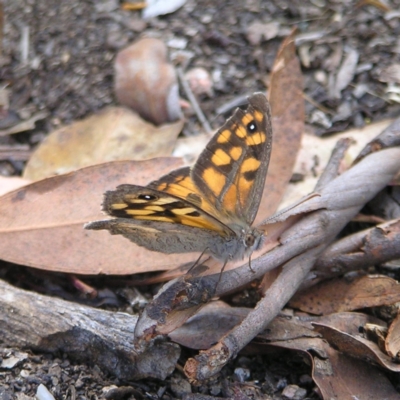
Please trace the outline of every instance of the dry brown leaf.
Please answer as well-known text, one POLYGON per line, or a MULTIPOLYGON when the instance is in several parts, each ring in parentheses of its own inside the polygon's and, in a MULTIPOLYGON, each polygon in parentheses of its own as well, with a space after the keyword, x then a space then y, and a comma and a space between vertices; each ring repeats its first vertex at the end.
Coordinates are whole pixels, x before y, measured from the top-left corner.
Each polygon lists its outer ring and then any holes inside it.
POLYGON ((392 361, 390 357, 382 352, 376 343, 370 340, 366 339, 360 331, 361 327, 368 323, 373 323, 384 327, 385 323, 375 318, 359 313, 339 313, 325 317, 313 322, 316 331, 320 333, 329 343, 341 352, 352 357, 364 360, 368 360, 373 363, 380 366, 396 372, 400 372, 400 365, 392 361))
POLYGON ((377 399, 394 400, 398 399, 399 395, 396 389, 385 375, 379 369, 363 360, 357 360, 340 352, 335 350, 327 344, 324 348, 328 358, 324 359, 319 359, 313 356, 313 372, 312 376, 314 380, 321 392, 323 399, 367 399, 372 400, 377 399))
MULTIPOLYGON (((303 337, 286 341, 273 342, 267 345, 267 351, 271 351, 271 347, 280 347, 300 351, 309 357, 312 364, 312 376, 324 399, 375 399, 382 398, 394 400, 398 398, 398 393, 387 378, 374 366, 365 362, 365 358, 359 355, 362 360, 353 359, 353 354, 342 353, 335 350, 324 340, 316 336, 321 331, 318 329, 310 332, 315 336, 303 337)), ((313 325, 320 324, 332 325, 344 331, 354 339, 354 335, 360 336, 359 327, 369 323, 382 323, 378 319, 359 313, 342 313, 324 317, 312 318, 313 325)), ((257 353, 263 352, 263 347, 257 346, 257 353)), ((367 352, 364 357, 369 357, 367 352)))
POLYGON ((294 183, 290 183, 285 193, 284 199, 279 208, 285 208, 300 198, 306 195, 312 191, 319 177, 326 167, 332 151, 338 140, 345 138, 352 138, 352 143, 346 154, 345 163, 348 167, 352 163, 359 153, 365 146, 369 142, 390 125, 393 120, 385 120, 359 128, 351 129, 325 138, 304 134, 301 145, 293 172, 302 176, 303 178, 301 182, 294 183))
POLYGON ((52 132, 41 144, 32 155, 24 171, 24 179, 36 180, 73 171, 80 168, 108 161, 129 159, 142 160, 150 158, 171 155, 177 137, 181 130, 183 125, 182 121, 157 127, 143 120, 135 113, 123 107, 110 107, 97 114, 52 132))
POLYGON ((319 284, 295 295, 290 302, 290 306, 312 314, 325 315, 341 311, 346 311, 383 305, 388 305, 400 301, 400 286, 397 281, 386 276, 364 276, 351 280, 344 278, 330 280, 319 284))
POLYGON ((400 313, 398 313, 397 317, 393 320, 389 327, 388 332, 385 343, 385 348, 388 355, 394 359, 399 360, 400 356, 400 313))
POLYGON ((383 399, 394 400, 398 399, 398 393, 391 383, 379 369, 363 361, 352 358, 333 349, 325 340, 315 337, 306 337, 287 341, 275 342, 269 343, 263 346, 258 343, 255 345, 251 344, 247 346, 246 351, 256 354, 264 353, 269 354, 277 348, 292 350, 299 352, 307 358, 312 366, 312 377, 321 392, 322 399, 383 399))
POLYGON ((335 328, 353 336, 362 336, 362 333, 360 332, 360 328, 369 324, 372 325, 386 327, 386 323, 378 318, 373 316, 358 312, 342 312, 338 313, 334 313, 326 316, 316 317, 312 320, 313 324, 318 324, 335 328))
POLYGON ((293 168, 296 159, 304 129, 304 102, 302 94, 303 86, 303 79, 299 61, 296 55, 294 40, 295 35, 293 31, 290 36, 285 39, 278 52, 271 75, 269 98, 272 113, 273 139, 271 158, 264 188, 264 193, 255 222, 256 225, 276 210, 283 196, 293 172, 293 168))
POLYGON ((104 192, 124 183, 146 184, 159 176, 181 166, 181 160, 172 158, 160 158, 141 162, 123 161, 102 164, 82 169, 75 172, 50 178, 33 183, 0 197, 0 258, 7 261, 48 270, 82 274, 127 274, 166 269, 179 263, 187 262, 196 257, 189 255, 167 255, 148 251, 129 242, 121 236, 111 237, 108 232, 91 232, 83 229, 83 224, 89 221, 104 218, 100 206, 104 192))

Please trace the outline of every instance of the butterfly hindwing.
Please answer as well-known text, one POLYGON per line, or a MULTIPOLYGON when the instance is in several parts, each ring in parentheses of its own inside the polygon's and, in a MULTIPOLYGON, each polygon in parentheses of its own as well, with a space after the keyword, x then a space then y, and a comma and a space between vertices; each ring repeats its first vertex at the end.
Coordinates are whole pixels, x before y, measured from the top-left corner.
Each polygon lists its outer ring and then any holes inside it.
POLYGON ((116 219, 103 220, 91 222, 85 226, 87 229, 100 230, 106 229, 113 235, 120 234, 138 245, 146 248, 152 251, 156 251, 168 254, 194 252, 203 252, 205 249, 205 244, 209 243, 208 249, 216 255, 225 256, 226 239, 219 232, 168 222, 159 222, 151 220, 139 220, 124 218, 114 218, 116 219))
POLYGON ((265 96, 261 94, 255 94, 249 98, 249 105, 246 111, 238 109, 209 142, 192 169, 192 179, 199 191, 203 193, 221 215, 222 221, 226 223, 241 220, 250 226, 257 213, 262 194, 271 151, 272 137, 272 132, 270 110, 265 96))

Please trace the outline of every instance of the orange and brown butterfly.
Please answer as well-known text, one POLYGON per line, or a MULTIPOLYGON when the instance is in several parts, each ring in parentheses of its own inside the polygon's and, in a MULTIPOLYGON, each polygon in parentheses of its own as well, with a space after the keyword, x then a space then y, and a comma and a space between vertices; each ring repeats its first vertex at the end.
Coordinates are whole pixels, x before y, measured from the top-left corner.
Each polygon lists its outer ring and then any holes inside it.
POLYGON ((187 167, 176 170, 151 183, 145 187, 126 184, 118 186, 115 190, 106 192, 102 208, 106 213, 116 218, 92 222, 85 225, 86 229, 107 229, 112 234, 120 234, 139 245, 151 250, 166 253, 204 252, 226 262, 233 259, 239 259, 249 255, 261 245, 264 232, 251 226, 255 218, 262 196, 271 152, 272 132, 270 110, 266 97, 261 92, 248 97, 249 105, 245 111, 238 109, 217 132, 207 145, 192 168, 187 167))

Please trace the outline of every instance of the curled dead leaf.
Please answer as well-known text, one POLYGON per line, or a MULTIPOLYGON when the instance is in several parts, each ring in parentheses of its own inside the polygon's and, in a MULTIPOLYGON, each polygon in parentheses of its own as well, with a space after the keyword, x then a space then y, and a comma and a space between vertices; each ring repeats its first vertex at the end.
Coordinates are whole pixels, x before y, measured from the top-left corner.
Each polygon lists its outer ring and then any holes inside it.
POLYGON ((24 171, 24 178, 32 180, 42 179, 50 176, 63 174, 84 167, 108 161, 130 159, 141 160, 156 157, 167 156, 171 154, 183 125, 182 121, 157 127, 145 121, 135 113, 124 107, 109 107, 97 114, 52 132, 33 153, 24 171))
POLYGON ((388 305, 400 301, 400 286, 394 279, 384 276, 363 276, 352 280, 341 278, 323 282, 294 296, 290 302, 292 307, 314 314, 321 314, 326 315, 334 312, 347 311, 382 305, 388 305))
POLYGON ((144 38, 127 47, 119 52, 115 61, 115 91, 118 101, 122 104, 131 108, 145 119, 152 122, 157 125, 175 121, 181 118, 181 111, 179 103, 179 97, 178 86, 174 66, 167 61, 167 49, 164 43, 160 40, 153 38, 144 38))

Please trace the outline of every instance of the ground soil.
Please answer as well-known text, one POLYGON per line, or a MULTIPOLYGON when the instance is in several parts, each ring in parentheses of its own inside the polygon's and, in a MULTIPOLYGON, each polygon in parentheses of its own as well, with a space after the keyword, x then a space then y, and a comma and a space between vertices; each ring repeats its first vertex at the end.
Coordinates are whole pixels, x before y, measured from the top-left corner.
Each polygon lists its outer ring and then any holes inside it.
MULTIPOLYGON (((89 1, 27 0, 11 0, 4 3, 4 34, 1 58, 0 82, 9 89, 9 112, 3 112, 0 130, 45 111, 47 115, 30 131, 0 138, 0 145, 12 146, 27 145, 30 150, 55 128, 91 114, 116 101, 113 92, 113 61, 117 51, 144 35, 161 38, 168 44, 171 57, 185 58, 188 67, 204 67, 214 79, 213 96, 200 96, 200 105, 214 127, 221 125, 216 110, 234 98, 268 88, 269 73, 282 38, 296 25, 300 36, 297 45, 303 69, 307 129, 319 136, 400 114, 400 13, 400 0, 386 1, 384 5, 378 1, 348 2, 336 0, 313 0, 301 2, 286 0, 247 0, 240 2, 216 0, 188 0, 182 8, 168 15, 143 22, 139 12, 123 11, 118 0, 89 1), (356 69, 346 73, 343 61, 349 53, 358 58, 356 69), (29 51, 25 59, 20 49, 21 36, 29 30, 29 51), (348 81, 341 90, 337 89, 341 79, 348 81), (342 67, 344 77, 338 77, 337 71, 342 67)), ((292 355, 241 357, 229 365, 215 381, 201 387, 191 386, 178 370, 166 381, 123 382, 105 374, 95 365, 80 365, 62 354, 34 354, 29 351, 15 368, 0 370, 0 399, 32 397, 41 382, 59 399, 105 399, 105 390, 114 384, 115 392, 108 398, 160 398, 165 399, 180 398, 188 392, 231 398, 281 398, 282 390, 289 384, 297 385, 306 391, 302 398, 320 398, 310 378, 310 367, 292 355)), ((2 263, 0 267, 2 277, 17 283, 31 278, 29 270, 2 263)), ((7 176, 21 174, 25 159, 4 158, 0 163, 0 174, 7 176)), ((191 128, 194 134, 202 129, 193 117, 191 128)), ((0 359, 8 353, 19 349, 2 349, 0 359)), ((102 280, 93 285, 108 286, 102 280)))

